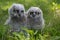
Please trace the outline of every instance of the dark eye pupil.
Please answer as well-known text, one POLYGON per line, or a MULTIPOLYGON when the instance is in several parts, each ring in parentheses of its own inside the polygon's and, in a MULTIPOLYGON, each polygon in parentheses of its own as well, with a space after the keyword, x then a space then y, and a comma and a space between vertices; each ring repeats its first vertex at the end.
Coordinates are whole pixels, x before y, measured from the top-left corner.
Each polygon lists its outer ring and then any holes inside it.
POLYGON ((16 10, 17 13, 19 13, 19 10, 16 10))
POLYGON ((39 15, 40 13, 39 12, 35 12, 35 14, 39 15))
POLYGON ((40 14, 39 11, 38 14, 40 14))
POLYGON ((25 12, 23 10, 20 12, 25 12))
POLYGON ((15 12, 15 10, 12 11, 15 12))
POLYGON ((34 12, 30 12, 30 15, 34 14, 32 13, 34 12))
POLYGON ((13 12, 15 12, 19 13, 19 10, 15 10, 14 8, 13 12))

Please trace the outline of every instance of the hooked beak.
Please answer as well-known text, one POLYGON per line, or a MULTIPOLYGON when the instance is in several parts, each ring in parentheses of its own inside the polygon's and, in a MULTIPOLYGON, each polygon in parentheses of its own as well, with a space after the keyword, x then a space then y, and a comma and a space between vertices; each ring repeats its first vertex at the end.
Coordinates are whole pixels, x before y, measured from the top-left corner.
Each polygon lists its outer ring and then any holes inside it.
POLYGON ((37 16, 34 14, 36 13, 32 14, 33 17, 37 16))
POLYGON ((19 17, 21 15, 15 14, 14 13, 14 17, 19 17))

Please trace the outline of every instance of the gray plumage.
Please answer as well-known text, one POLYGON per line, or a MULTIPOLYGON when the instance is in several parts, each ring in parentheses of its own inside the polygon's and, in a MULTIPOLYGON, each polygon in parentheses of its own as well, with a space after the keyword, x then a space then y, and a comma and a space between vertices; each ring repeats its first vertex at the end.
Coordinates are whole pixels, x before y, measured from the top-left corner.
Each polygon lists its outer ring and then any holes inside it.
POLYGON ((27 28, 30 29, 38 30, 43 28, 44 24, 43 14, 41 9, 38 7, 32 7, 28 9, 27 14, 27 28))
POLYGON ((24 6, 21 4, 12 4, 12 5, 8 10, 9 16, 10 17, 6 20, 5 25, 9 25, 11 29, 9 30, 13 31, 17 31, 18 32, 22 30, 21 27, 25 27, 26 25, 26 21, 25 10, 24 6))

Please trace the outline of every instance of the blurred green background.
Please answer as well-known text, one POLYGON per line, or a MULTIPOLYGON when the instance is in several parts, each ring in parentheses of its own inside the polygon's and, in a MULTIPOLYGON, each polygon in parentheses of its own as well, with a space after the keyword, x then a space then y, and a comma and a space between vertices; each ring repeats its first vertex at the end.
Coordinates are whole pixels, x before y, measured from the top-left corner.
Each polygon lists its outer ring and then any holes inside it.
POLYGON ((0 0, 0 40, 60 40, 60 0, 0 0), (44 32, 43 35, 41 34, 36 33, 40 36, 36 36, 36 38, 34 38, 34 34, 33 30, 30 30, 30 32, 27 32, 31 34, 30 37, 29 35, 27 39, 23 34, 24 33, 14 33, 13 32, 14 36, 10 36, 9 33, 5 32, 9 29, 8 28, 7 26, 4 26, 4 24, 9 15, 8 14, 8 8, 14 3, 19 3, 24 5, 27 12, 27 9, 31 7, 32 6, 36 6, 41 8, 43 12, 43 14, 45 21, 45 27, 43 31, 44 32))

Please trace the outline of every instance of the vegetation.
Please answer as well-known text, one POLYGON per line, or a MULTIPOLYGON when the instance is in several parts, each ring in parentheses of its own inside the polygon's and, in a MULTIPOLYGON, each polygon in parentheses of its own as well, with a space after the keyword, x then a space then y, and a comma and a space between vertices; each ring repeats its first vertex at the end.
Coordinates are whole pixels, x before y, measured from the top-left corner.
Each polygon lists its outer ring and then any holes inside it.
POLYGON ((0 40, 60 40, 60 0, 0 0, 0 40), (26 9, 26 11, 29 7, 33 6, 37 6, 41 8, 43 12, 44 20, 45 18, 45 27, 43 31, 43 35, 40 33, 39 32, 35 35, 34 36, 34 31, 32 30, 27 30, 27 33, 30 35, 28 37, 24 36, 24 34, 22 32, 18 33, 14 32, 12 37, 10 34, 10 33, 7 32, 8 28, 8 26, 4 26, 4 22, 5 22, 9 15, 8 14, 8 8, 14 3, 19 3, 24 4, 24 5, 26 9))

